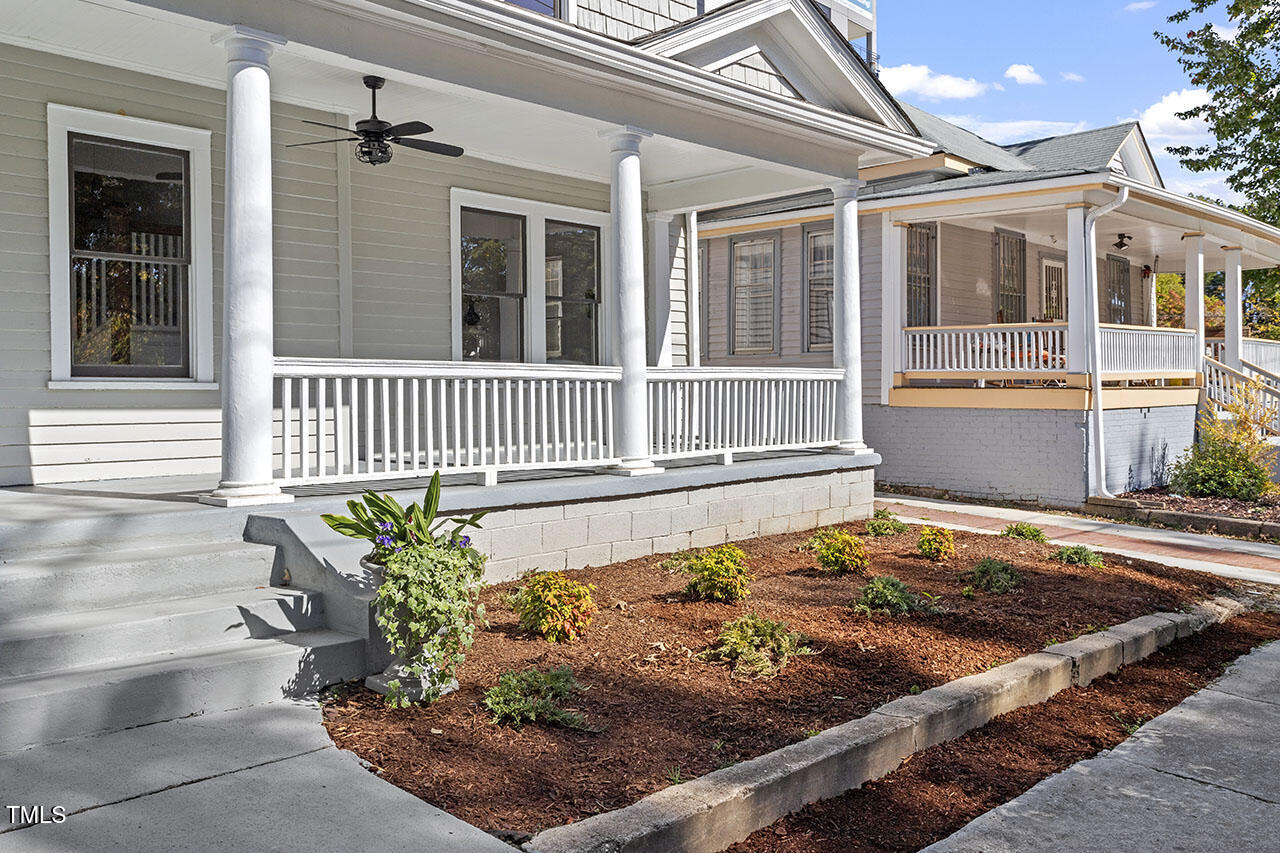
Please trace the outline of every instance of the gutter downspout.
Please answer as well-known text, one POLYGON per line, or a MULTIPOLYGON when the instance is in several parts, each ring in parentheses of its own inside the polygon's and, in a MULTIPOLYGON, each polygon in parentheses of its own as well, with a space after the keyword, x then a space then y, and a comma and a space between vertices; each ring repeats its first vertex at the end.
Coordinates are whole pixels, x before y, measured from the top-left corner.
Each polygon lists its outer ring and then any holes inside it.
POLYGON ((1092 209, 1085 217, 1085 239, 1087 250, 1085 270, 1086 292, 1086 314, 1090 329, 1089 368, 1092 381, 1092 421, 1094 441, 1094 462, 1096 470, 1096 490, 1101 497, 1110 498, 1116 497, 1107 489, 1105 445, 1103 431, 1103 410, 1102 406, 1100 309, 1097 282, 1097 252, 1096 223, 1101 217, 1114 211, 1126 203, 1129 197, 1129 187, 1121 187, 1115 199, 1099 208, 1092 209))

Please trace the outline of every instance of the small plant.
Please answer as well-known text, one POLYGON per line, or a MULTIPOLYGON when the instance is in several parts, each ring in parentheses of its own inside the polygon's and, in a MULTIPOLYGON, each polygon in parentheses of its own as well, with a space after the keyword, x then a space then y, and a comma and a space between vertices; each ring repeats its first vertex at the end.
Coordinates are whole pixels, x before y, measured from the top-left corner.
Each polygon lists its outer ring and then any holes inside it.
POLYGON ((954 532, 948 528, 932 527, 927 526, 922 528, 918 543, 918 549, 921 554, 933 562, 943 562, 955 556, 954 532))
POLYGON ((574 678, 571 667, 563 666, 543 672, 532 668, 519 672, 507 672, 501 675, 497 684, 485 692, 484 703, 495 724, 520 729, 526 723, 540 722, 549 725, 581 730, 589 730, 585 716, 580 713, 563 709, 562 703, 575 693, 584 689, 574 678))
POLYGON ((965 598, 972 600, 976 595, 973 585, 967 585, 961 588, 960 594, 965 598))
MULTIPOLYGON (((484 621, 484 606, 478 602, 485 557, 467 544, 464 537, 444 544, 431 542, 403 547, 389 554, 382 571, 383 579, 376 593, 378 624, 391 653, 400 661, 400 672, 421 681, 424 701, 431 702, 438 698, 442 689, 451 682, 473 641, 475 624, 484 621)), ((392 707, 406 707, 412 703, 399 677, 387 681, 387 704, 392 707)))
POLYGON ((368 540, 372 546, 370 558, 375 564, 384 564, 389 556, 409 546, 431 543, 445 544, 457 540, 465 547, 470 545, 470 539, 462 533, 469 527, 479 527, 478 521, 487 513, 476 513, 467 518, 436 519, 441 493, 440 474, 436 471, 431 480, 422 504, 413 503, 407 508, 402 507, 391 495, 365 491, 361 501, 351 500, 347 502, 351 517, 323 513, 321 518, 332 529, 345 536, 368 540), (454 527, 446 532, 444 528, 451 521, 454 527))
POLYGON ((873 537, 881 537, 895 535, 909 531, 909 526, 895 517, 889 512, 883 517, 878 514, 883 510, 877 510, 877 516, 867 521, 866 526, 866 534, 873 537))
POLYGON ((805 739, 809 739, 817 736, 821 733, 821 729, 815 728, 811 728, 803 731, 802 734, 805 739))
POLYGON ((1268 430, 1273 429, 1279 412, 1269 399, 1260 380, 1254 379, 1235 383, 1232 402, 1224 406, 1227 417, 1219 417, 1216 411, 1206 408, 1197 425, 1199 441, 1175 461, 1170 472, 1170 487, 1174 492, 1194 497, 1232 498, 1245 501, 1256 501, 1276 490, 1269 473, 1276 461, 1278 451, 1267 439, 1268 430))
POLYGON ((724 624, 715 644, 698 655, 699 659, 709 661, 723 661, 728 663, 735 679, 748 679, 773 678, 785 667, 791 656, 812 654, 811 650, 803 645, 805 640, 801 634, 789 631, 785 622, 774 621, 749 613, 724 624))
POLYGON ((699 599, 731 603, 739 601, 750 595, 749 584, 753 579, 746 565, 746 554, 739 548, 733 545, 723 545, 713 548, 683 552, 675 555, 663 563, 664 567, 682 572, 692 576, 686 587, 687 594, 699 599))
POLYGON ((1060 546, 1048 559, 1068 565, 1076 565, 1097 568, 1103 568, 1105 564, 1102 558, 1089 548, 1083 545, 1060 546))
POLYGON ((1047 542, 1047 537, 1040 528, 1027 522, 1019 522, 1006 525, 1000 536, 1041 543, 1047 542))
POLYGON ((967 587, 970 591, 970 595, 965 597, 972 597, 972 588, 976 587, 995 594, 1004 594, 1012 591, 1021 585, 1023 579, 1012 564, 991 558, 984 558, 977 563, 971 571, 961 575, 963 579, 970 582, 972 587, 967 587))
POLYGON ((864 574, 869 565, 864 543, 861 539, 845 530, 833 528, 825 528, 815 532, 809 541, 808 546, 814 553, 821 568, 835 575, 842 575, 850 573, 864 574))
POLYGON ((936 598, 927 594, 917 593, 901 580, 892 575, 874 577, 859 590, 859 597, 853 604, 855 611, 867 616, 878 615, 891 616, 915 613, 938 613, 941 609, 932 603, 936 598))
POLYGON ((508 602, 519 617, 521 628, 534 632, 553 643, 573 641, 585 632, 598 608, 592 598, 593 585, 586 585, 576 582, 560 572, 532 572, 524 576, 522 585, 508 598, 508 602))
POLYGON ((678 765, 672 765, 667 770, 667 780, 670 785, 679 785, 686 781, 683 776, 682 768, 678 765))
POLYGON ((917 684, 913 684, 909 689, 909 695, 920 695, 922 692, 922 688, 917 684))
POLYGON ((886 508, 881 507, 874 510, 873 515, 873 519, 895 519, 897 518, 896 514, 886 508))

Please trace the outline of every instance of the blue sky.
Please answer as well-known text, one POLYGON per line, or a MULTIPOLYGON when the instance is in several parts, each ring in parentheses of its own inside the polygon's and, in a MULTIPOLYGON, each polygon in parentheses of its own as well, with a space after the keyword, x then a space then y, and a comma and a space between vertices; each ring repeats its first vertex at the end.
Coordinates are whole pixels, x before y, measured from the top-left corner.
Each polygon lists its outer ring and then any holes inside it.
POLYGON ((1040 0, 983 0, 960 5, 950 0, 878 0, 878 33, 883 82, 901 98, 1002 144, 1139 119, 1154 151, 1167 186, 1177 191, 1202 193, 1234 201, 1219 175, 1189 173, 1163 151, 1165 145, 1200 141, 1208 137, 1203 124, 1181 121, 1174 116, 1206 96, 1188 81, 1172 54, 1155 40, 1153 31, 1167 29, 1166 17, 1184 6, 1182 0, 1075 0, 1063 3, 1040 0))

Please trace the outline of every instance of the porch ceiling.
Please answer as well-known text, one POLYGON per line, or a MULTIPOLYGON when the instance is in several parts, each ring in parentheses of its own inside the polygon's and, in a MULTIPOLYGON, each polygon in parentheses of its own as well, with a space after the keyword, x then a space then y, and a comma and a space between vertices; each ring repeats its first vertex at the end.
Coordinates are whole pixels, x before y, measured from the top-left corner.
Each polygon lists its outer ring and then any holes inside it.
MULTIPOLYGON (((706 111, 682 109, 673 96, 665 105, 650 92, 656 80, 631 80, 621 73, 597 76, 594 82, 570 79, 546 56, 527 54, 441 30, 439 45, 425 39, 417 18, 397 30, 388 27, 387 19, 417 17, 426 4, 337 0, 271 0, 270 4, 207 0, 192 11, 190 3, 147 0, 147 5, 119 0, 9 0, 0 40, 224 89, 226 53, 209 38, 226 27, 218 18, 245 22, 296 39, 278 50, 271 63, 274 99, 363 118, 368 112, 368 95, 359 78, 372 72, 388 78, 387 88, 379 93, 379 113, 393 120, 423 119, 437 128, 433 138, 463 146, 471 156, 565 175, 608 181, 609 149, 599 132, 626 123, 656 130, 642 148, 642 167, 650 209, 688 209, 819 187, 840 173, 855 174, 859 155, 864 163, 903 158, 902 154, 818 133, 812 146, 781 139, 767 119, 760 127, 734 128, 715 114, 721 109, 709 97, 706 111), (334 27, 348 16, 349 28, 334 27), (271 26, 287 19, 291 27, 271 26)), ((857 132, 856 119, 810 113, 812 131, 829 119, 845 126, 841 132, 857 132)), ((800 137, 811 131, 796 123, 800 137)), ((405 151, 396 156, 427 156, 405 151)))

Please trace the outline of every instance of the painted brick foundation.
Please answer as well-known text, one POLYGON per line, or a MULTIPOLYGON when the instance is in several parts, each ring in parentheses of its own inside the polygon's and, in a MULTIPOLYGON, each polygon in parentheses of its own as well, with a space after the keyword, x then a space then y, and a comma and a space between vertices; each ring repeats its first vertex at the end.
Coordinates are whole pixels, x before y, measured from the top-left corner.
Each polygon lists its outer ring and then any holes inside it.
POLYGON ((1108 410, 1103 413, 1107 459, 1107 483, 1109 490, 1115 494, 1165 484, 1168 468, 1178 456, 1195 441, 1196 406, 1175 406, 1140 409, 1124 409, 1108 410))

